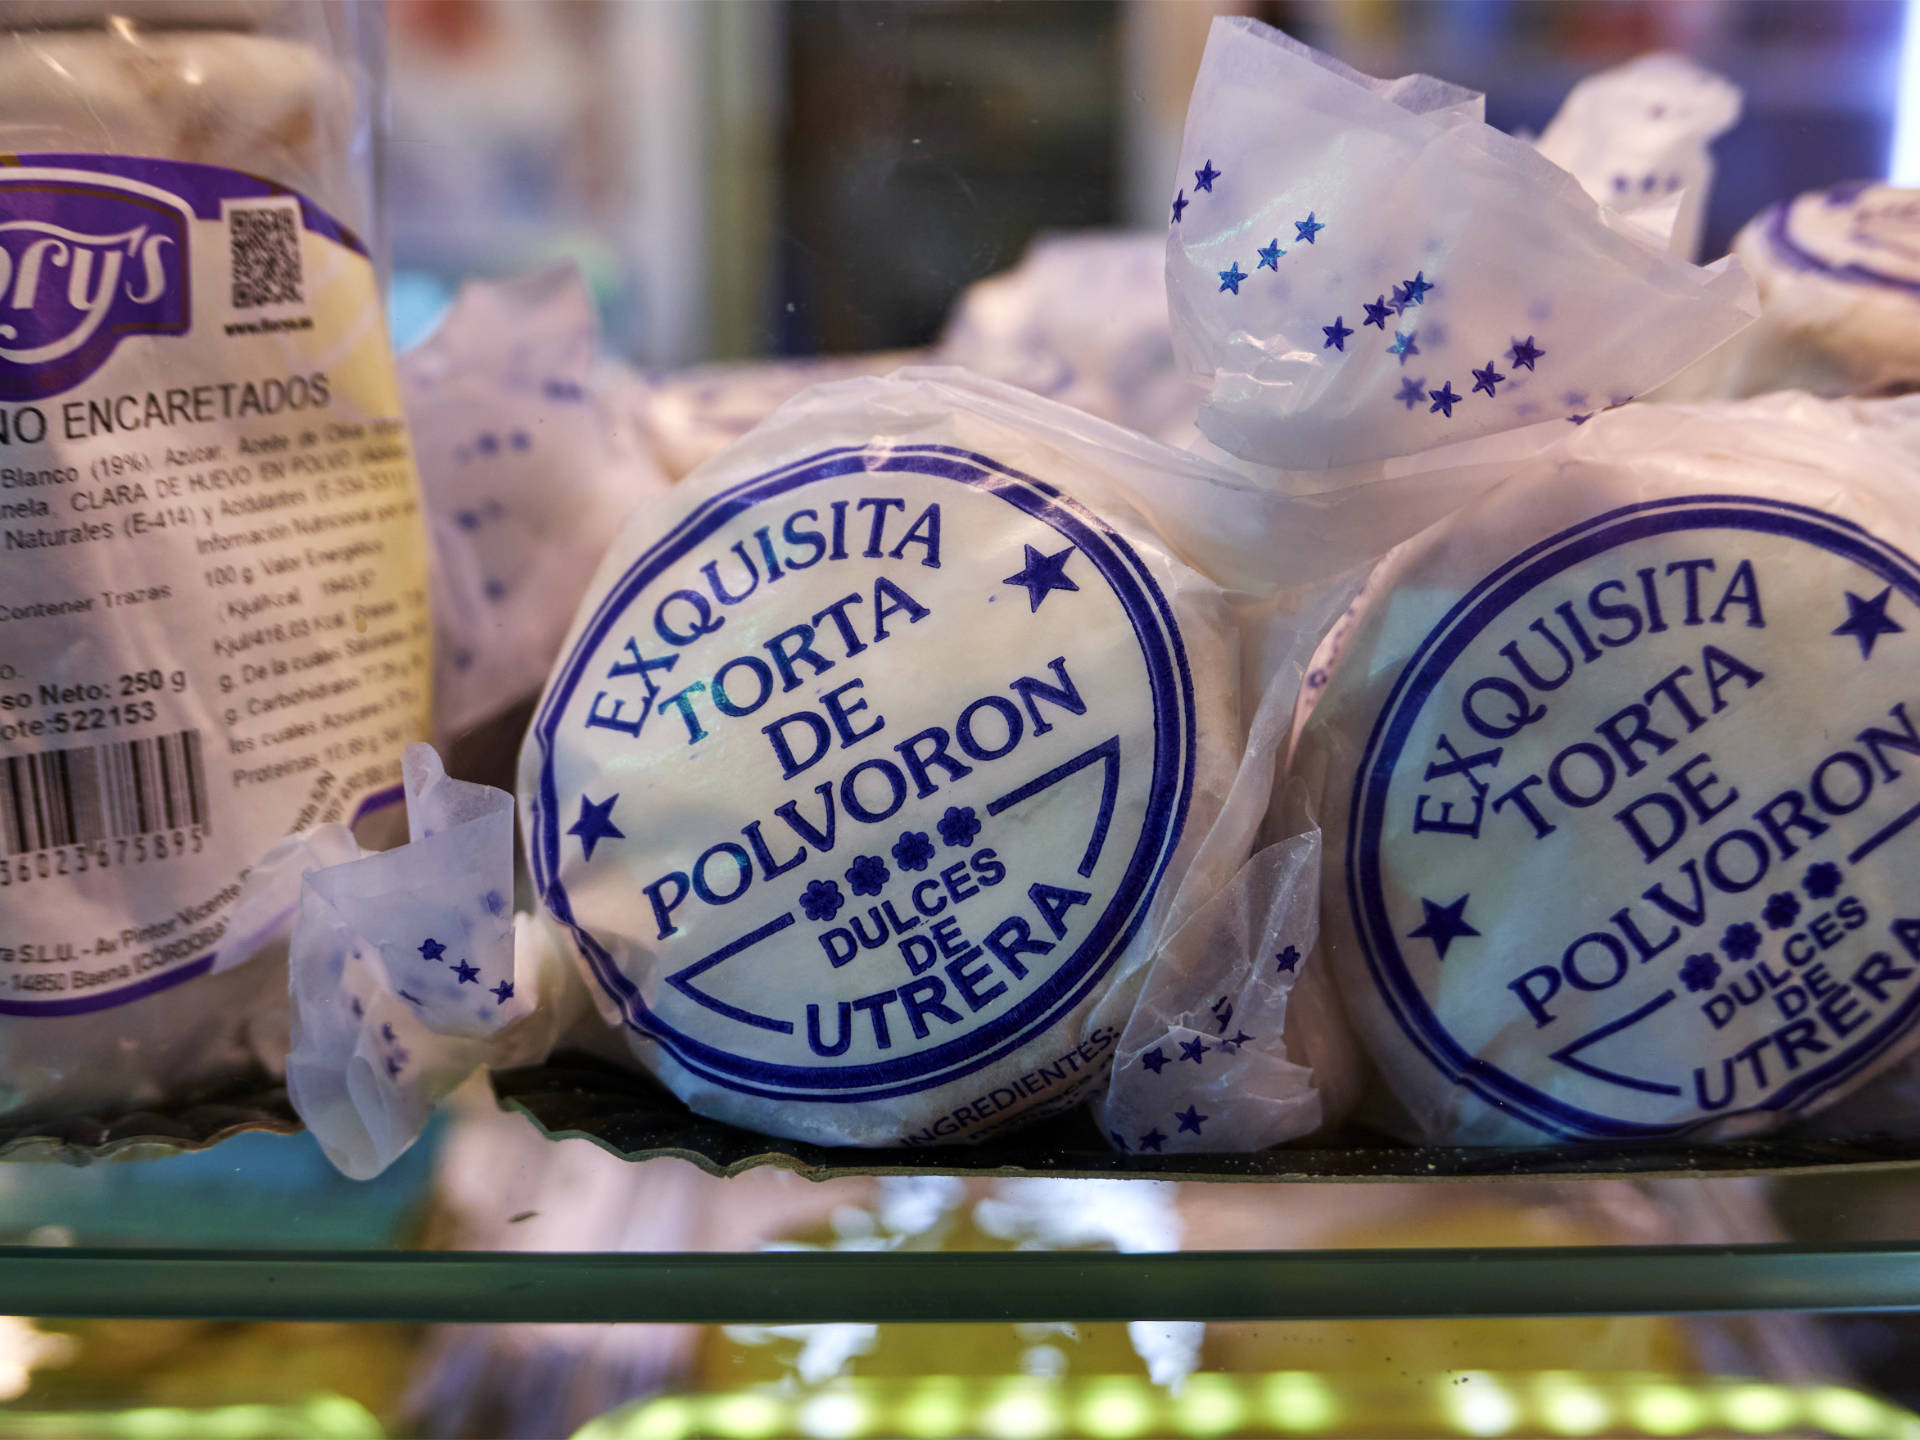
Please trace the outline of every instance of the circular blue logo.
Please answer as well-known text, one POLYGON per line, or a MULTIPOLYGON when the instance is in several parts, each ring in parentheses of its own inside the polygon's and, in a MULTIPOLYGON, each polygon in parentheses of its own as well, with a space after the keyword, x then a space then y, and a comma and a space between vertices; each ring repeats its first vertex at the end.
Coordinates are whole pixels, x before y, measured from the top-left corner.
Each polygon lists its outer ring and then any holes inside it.
POLYGON ((1354 929, 1374 986, 1407 1038, 1444 1078, 1554 1136, 1650 1137, 1743 1112, 1804 1108, 1905 1037, 1920 1007, 1920 906, 1910 883, 1920 859, 1920 573, 1909 558, 1852 524, 1809 509, 1750 497, 1700 496, 1628 506, 1551 537, 1487 576, 1434 627, 1400 673, 1372 731, 1354 786, 1344 874, 1354 929))
MULTIPOLYGON (((1140 927, 1183 827, 1193 781, 1194 701, 1180 634, 1153 568, 1118 534, 1046 484, 970 452, 925 445, 829 450, 712 495, 628 567, 586 622, 536 716, 530 849, 538 889, 629 1026, 656 1041, 686 1069, 733 1090, 783 1099, 846 1102, 904 1094, 948 1083, 1030 1044, 1084 1002, 1140 927)), ((1044 1089, 1072 1084, 1066 1065, 1025 1078, 1044 1089)))

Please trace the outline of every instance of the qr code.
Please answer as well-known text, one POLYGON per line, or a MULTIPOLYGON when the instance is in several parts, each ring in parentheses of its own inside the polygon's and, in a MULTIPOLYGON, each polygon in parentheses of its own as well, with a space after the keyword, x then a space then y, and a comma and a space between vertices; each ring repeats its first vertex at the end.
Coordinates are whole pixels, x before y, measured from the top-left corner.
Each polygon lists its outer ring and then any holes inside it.
POLYGON ((295 209, 290 206, 232 208, 228 213, 232 285, 232 306, 235 310, 275 305, 304 303, 299 221, 295 209))

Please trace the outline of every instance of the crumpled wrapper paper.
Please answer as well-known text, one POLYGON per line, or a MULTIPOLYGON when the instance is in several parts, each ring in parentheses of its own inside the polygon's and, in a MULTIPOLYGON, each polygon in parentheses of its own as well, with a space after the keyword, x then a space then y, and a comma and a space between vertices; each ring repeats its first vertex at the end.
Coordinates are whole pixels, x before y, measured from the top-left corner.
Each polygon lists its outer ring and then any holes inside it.
POLYGON ((1673 259, 1640 224, 1597 206, 1575 179, 1522 142, 1482 124, 1480 97, 1419 75, 1388 82, 1365 77, 1250 19, 1216 20, 1193 95, 1171 205, 1166 278, 1177 354, 1211 389, 1198 424, 1208 439, 1244 459, 1285 469, 1321 469, 1387 459, 1529 424, 1578 422, 1648 390, 1745 325, 1755 311, 1751 284, 1735 264, 1701 270, 1673 259))
POLYGON ((1180 447, 1196 438, 1192 422, 1200 393, 1175 361, 1166 304, 1163 240, 1157 233, 1084 232, 1044 236, 1036 240, 1015 267, 969 286, 956 303, 937 348, 937 359, 1020 387, 1180 447))
POLYGON ((1666 238, 1668 252, 1679 260, 1697 259, 1715 170, 1709 143, 1738 122, 1743 95, 1733 83, 1679 55, 1655 52, 1577 82, 1535 144, 1541 154, 1574 176, 1595 200, 1666 238))
POLYGON ((503 283, 469 282, 434 335, 399 358, 399 368, 434 549, 435 733, 450 739, 538 690, 594 567, 634 506, 667 487, 640 428, 621 404, 627 381, 616 366, 602 366, 592 300, 577 272, 563 265, 503 283))
MULTIPOLYGON (((431 747, 414 744, 403 759, 410 843, 307 872, 289 959, 294 1022, 286 1078, 294 1106, 334 1163, 353 1179, 376 1176, 417 1139, 435 1105, 478 1069, 532 1063, 544 1057, 570 1014, 568 968, 551 932, 535 916, 512 913, 513 805, 505 792, 448 778, 431 747)), ((351 835, 332 835, 334 844, 354 854, 351 835)))

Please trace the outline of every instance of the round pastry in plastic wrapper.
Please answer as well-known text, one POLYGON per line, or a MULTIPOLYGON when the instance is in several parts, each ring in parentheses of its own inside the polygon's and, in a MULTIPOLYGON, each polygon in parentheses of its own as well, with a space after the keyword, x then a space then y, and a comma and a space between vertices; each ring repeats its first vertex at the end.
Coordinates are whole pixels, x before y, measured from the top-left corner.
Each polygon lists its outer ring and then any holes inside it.
POLYGON ((1756 280, 1762 304, 1759 322, 1660 390, 1657 399, 1680 401, 1799 389, 1826 396, 1902 394, 1920 387, 1920 191, 1867 182, 1848 182, 1770 206, 1738 232, 1732 250, 1756 280))
POLYGON ((1909 647, 1920 643, 1920 569, 1912 555, 1912 475, 1920 457, 1920 404, 1782 397, 1735 406, 1619 410, 1393 553, 1301 738, 1301 772, 1315 788, 1326 841, 1322 949, 1392 1098, 1393 1126, 1418 1139, 1470 1144, 1742 1132, 1827 1103, 1911 1048, 1920 1000, 1920 913, 1911 896, 1920 836, 1920 697, 1909 647))
MULTIPOLYGON (((570 929, 605 1019, 624 1027, 637 1056, 699 1112, 775 1134, 851 1144, 966 1142, 1084 1098, 1103 1081, 1148 964, 1176 923, 1240 873, 1258 829, 1310 629, 1279 618, 1259 544, 1276 500, 1196 460, 1020 392, 954 372, 922 371, 812 390, 634 521, 599 573, 522 752, 521 796, 536 887, 548 913, 570 929)), ((1255 905, 1243 941, 1264 948, 1268 913, 1255 905)))

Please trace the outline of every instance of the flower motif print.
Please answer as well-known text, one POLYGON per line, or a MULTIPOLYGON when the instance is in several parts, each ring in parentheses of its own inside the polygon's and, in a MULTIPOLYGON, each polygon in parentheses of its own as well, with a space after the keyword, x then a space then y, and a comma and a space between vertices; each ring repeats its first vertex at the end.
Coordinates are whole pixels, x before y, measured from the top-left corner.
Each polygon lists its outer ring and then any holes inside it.
POLYGON ((845 872, 845 877, 854 894, 864 896, 876 896, 881 893, 889 877, 888 868, 879 857, 862 855, 855 858, 845 872))
POLYGON ((1770 929, 1785 929, 1792 925, 1802 910, 1800 903, 1792 893, 1782 891, 1770 896, 1762 912, 1762 918, 1770 929))
POLYGON ((1809 868, 1804 878, 1803 886, 1808 896, 1816 900, 1828 899, 1838 892, 1842 885, 1843 877, 1839 866, 1831 862, 1818 862, 1809 868))
POLYGON ((838 885, 835 881, 815 879, 808 884, 800 899, 800 907, 808 920, 817 922, 832 921, 843 906, 844 898, 838 885))
POLYGON ((1704 992, 1712 988, 1720 973, 1720 965, 1709 953, 1697 953, 1688 957, 1679 971, 1679 977, 1690 992, 1704 992))
POLYGON ((923 832, 909 831, 903 833, 891 849, 892 856, 902 870, 915 872, 924 871, 936 852, 931 839, 923 832))
POLYGON ((973 807, 948 807, 937 826, 942 843, 950 847, 963 848, 970 846, 982 829, 973 807))

